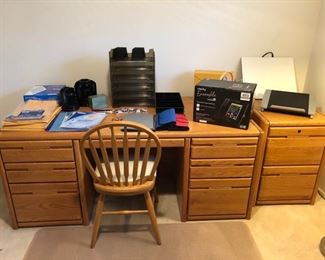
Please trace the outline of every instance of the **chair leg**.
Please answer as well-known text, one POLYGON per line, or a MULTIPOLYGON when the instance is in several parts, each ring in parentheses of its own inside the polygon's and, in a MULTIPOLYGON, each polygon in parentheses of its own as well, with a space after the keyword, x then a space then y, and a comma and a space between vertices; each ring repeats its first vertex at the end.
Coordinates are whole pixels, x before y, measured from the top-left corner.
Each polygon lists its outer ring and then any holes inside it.
POLYGON ((103 208, 104 204, 105 195, 104 194, 100 194, 99 197, 96 207, 95 221, 94 222, 92 235, 90 248, 94 248, 97 241, 98 235, 98 233, 100 226, 102 215, 103 208))
POLYGON ((151 194, 152 198, 153 203, 158 203, 159 201, 157 190, 155 185, 154 188, 152 190, 152 196, 151 194))
POLYGON ((161 240, 159 231, 156 217, 152 201, 150 194, 150 192, 147 192, 143 195, 145 196, 145 200, 148 211, 148 212, 151 222, 153 230, 156 240, 157 244, 160 245, 161 245, 161 240))

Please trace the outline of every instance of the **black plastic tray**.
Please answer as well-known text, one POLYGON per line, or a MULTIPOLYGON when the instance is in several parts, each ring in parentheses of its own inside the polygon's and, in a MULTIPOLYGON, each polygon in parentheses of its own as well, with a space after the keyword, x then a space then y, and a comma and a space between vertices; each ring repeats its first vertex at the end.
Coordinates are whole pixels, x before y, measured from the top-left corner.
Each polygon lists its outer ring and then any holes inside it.
POLYGON ((176 92, 156 92, 156 112, 158 113, 170 108, 174 108, 176 113, 184 113, 184 106, 181 97, 180 93, 176 92))

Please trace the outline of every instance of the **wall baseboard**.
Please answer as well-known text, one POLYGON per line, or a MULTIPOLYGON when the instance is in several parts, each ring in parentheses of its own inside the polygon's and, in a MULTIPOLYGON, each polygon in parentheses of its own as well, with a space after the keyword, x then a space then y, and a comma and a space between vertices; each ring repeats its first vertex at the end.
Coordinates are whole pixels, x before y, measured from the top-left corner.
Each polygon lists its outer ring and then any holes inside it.
POLYGON ((319 188, 318 187, 318 192, 320 196, 324 199, 325 199, 325 191, 323 189, 319 188))

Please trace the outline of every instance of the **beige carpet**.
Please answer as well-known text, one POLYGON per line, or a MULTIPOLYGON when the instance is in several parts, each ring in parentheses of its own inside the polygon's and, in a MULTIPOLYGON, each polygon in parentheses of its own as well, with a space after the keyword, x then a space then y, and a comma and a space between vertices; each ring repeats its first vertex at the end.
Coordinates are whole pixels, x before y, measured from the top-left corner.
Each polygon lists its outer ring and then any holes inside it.
POLYGON ((24 260, 72 260, 90 260, 108 259, 115 260, 144 260, 148 259, 167 260, 201 260, 205 259, 230 260, 234 259, 241 260, 253 260, 261 259, 260 254, 247 226, 242 222, 216 222, 212 223, 193 223, 159 224, 162 240, 162 245, 158 246, 154 240, 148 226, 126 226, 112 227, 114 226, 103 227, 94 250, 89 248, 91 232, 91 227, 65 227, 43 228, 37 232, 27 251, 24 260))

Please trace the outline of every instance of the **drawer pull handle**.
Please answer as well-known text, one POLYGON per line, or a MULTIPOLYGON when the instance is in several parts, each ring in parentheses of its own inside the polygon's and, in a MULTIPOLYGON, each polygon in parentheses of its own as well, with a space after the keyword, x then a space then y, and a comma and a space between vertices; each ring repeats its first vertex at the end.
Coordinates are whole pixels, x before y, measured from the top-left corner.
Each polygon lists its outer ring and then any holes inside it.
POLYGON ((11 193, 14 195, 33 195, 33 192, 14 192, 16 193, 11 193))
POLYGON ((58 194, 73 194, 77 192, 71 191, 57 191, 58 194))
POLYGON ((249 188, 249 186, 232 186, 231 189, 238 189, 249 188))
POLYGON ((68 170, 72 170, 76 169, 72 167, 70 168, 53 168, 53 171, 58 171, 68 170))
POLYGON ((12 171, 17 172, 15 171, 24 172, 29 172, 29 169, 27 168, 21 168, 19 169, 13 169, 7 170, 8 173, 12 171))
POLYGON ((303 130, 299 129, 298 128, 297 133, 301 133, 302 131, 303 130))

